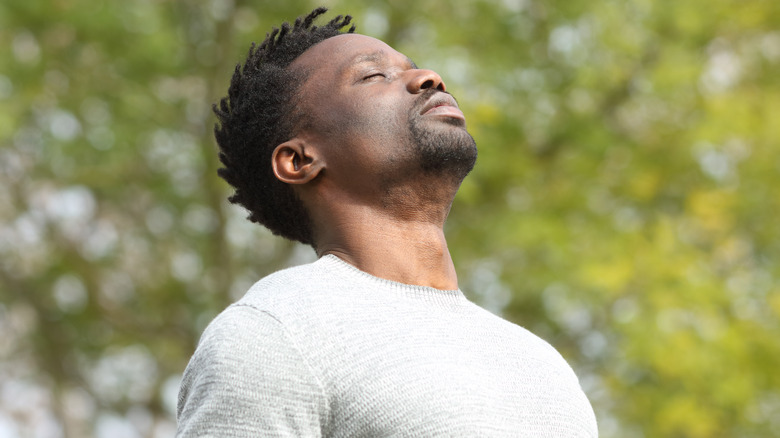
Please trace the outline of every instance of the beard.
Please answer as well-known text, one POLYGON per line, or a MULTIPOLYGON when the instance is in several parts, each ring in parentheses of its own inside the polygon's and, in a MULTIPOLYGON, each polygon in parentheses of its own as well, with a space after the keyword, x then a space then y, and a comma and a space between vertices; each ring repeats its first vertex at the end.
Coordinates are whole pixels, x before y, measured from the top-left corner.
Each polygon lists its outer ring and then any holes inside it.
MULTIPOLYGON (((416 105, 410 115, 408 125, 413 148, 416 153, 421 170, 426 173, 442 176, 448 176, 459 184, 473 168, 477 158, 477 150, 475 140, 466 130, 463 120, 449 118, 434 120, 420 115, 420 105, 416 105)), ((431 95, 441 91, 433 89, 422 93, 419 99, 421 105, 428 101, 431 95)))

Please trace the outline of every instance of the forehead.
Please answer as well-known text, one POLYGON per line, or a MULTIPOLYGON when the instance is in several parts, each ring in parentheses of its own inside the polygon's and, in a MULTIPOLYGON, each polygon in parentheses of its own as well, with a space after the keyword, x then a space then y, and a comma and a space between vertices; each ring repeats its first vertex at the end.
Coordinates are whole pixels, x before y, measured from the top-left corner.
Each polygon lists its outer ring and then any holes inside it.
POLYGON ((329 71, 335 74, 339 73, 350 66, 361 62, 370 61, 378 62, 383 61, 400 61, 413 64, 406 56, 400 53, 382 41, 368 36, 356 34, 342 34, 325 40, 309 48, 292 63, 290 67, 309 69, 313 72, 329 71))

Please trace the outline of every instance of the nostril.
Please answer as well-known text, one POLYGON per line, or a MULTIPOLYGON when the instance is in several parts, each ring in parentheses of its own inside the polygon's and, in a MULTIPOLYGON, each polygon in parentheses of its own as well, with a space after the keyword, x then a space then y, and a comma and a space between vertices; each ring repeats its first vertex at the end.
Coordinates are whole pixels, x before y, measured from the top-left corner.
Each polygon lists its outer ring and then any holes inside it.
POLYGON ((421 84, 420 88, 423 89, 428 89, 433 87, 434 85, 434 81, 430 79, 427 80, 421 84))
POLYGON ((443 82, 440 82, 436 88, 440 91, 445 91, 445 88, 443 82))

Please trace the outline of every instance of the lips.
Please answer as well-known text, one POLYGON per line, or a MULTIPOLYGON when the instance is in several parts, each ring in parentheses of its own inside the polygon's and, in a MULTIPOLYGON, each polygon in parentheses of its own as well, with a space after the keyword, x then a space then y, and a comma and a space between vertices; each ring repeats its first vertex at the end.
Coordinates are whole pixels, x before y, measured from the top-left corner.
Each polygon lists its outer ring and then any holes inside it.
POLYGON ((421 113, 423 115, 433 115, 457 118, 465 120, 465 116, 459 108, 454 98, 449 94, 442 92, 438 92, 429 99, 423 107, 421 113))

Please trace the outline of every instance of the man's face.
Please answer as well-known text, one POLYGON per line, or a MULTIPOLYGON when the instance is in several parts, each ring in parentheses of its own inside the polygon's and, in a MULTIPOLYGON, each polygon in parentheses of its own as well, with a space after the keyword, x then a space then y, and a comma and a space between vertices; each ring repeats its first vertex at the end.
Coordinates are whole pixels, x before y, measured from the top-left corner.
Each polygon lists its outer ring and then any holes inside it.
POLYGON ((465 120, 454 99, 445 91, 444 83, 434 71, 417 69, 411 60, 379 40, 361 35, 345 34, 325 40, 309 49, 292 64, 291 68, 302 68, 310 73, 301 88, 299 108, 305 115, 301 131, 322 145, 331 177, 343 177, 345 182, 363 188, 375 181, 386 185, 413 178, 421 172, 430 174, 439 173, 459 183, 472 168, 476 158, 475 142, 465 129, 465 120))

